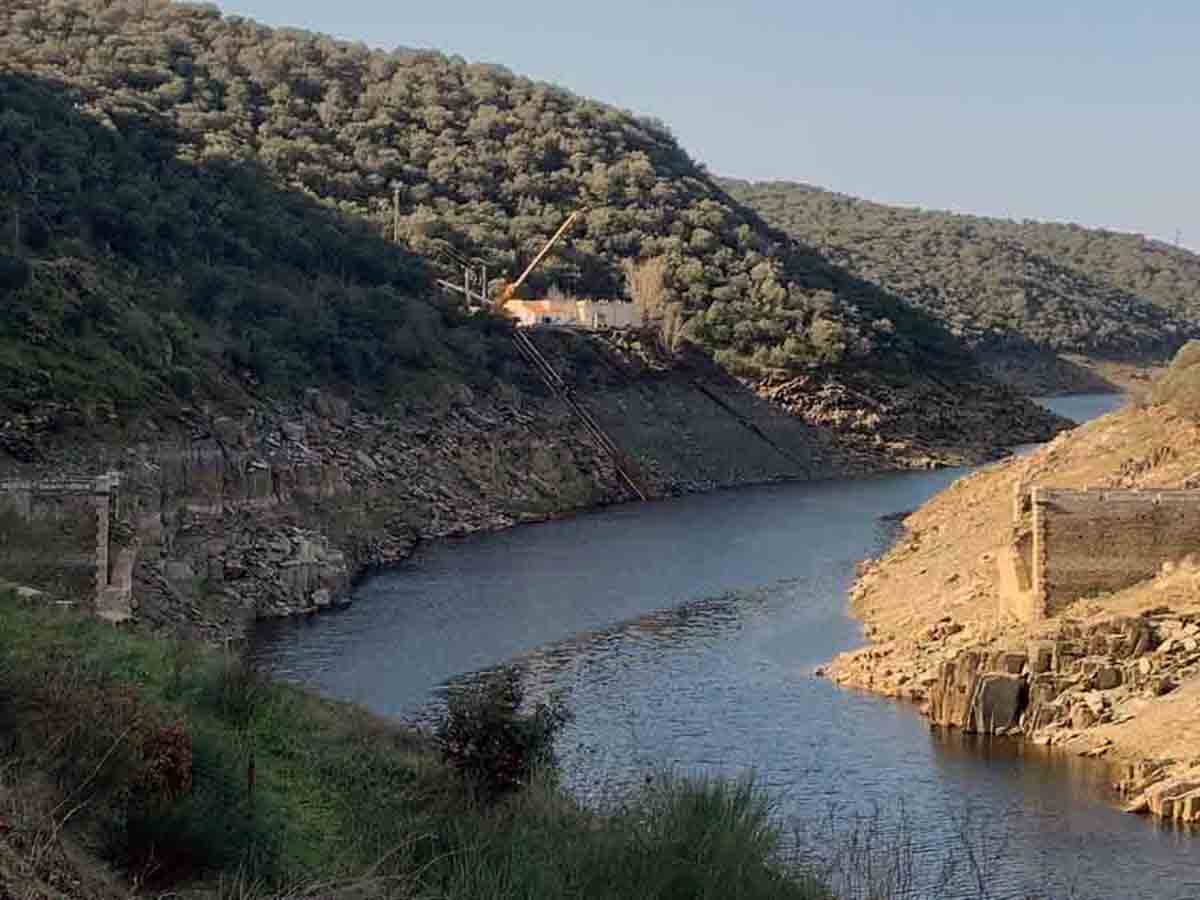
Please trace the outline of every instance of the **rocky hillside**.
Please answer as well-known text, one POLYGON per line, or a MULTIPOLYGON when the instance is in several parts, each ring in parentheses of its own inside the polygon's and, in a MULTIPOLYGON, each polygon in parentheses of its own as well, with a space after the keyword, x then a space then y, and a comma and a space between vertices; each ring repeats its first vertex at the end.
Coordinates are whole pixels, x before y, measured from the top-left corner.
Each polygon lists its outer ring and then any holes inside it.
MULTIPOLYGON (((1132 794, 1132 807, 1176 819, 1200 823, 1200 771, 1196 770, 1195 743, 1200 736, 1200 577, 1194 557, 1164 565, 1161 575, 1113 594, 1079 600, 1044 620, 1023 624, 1009 617, 1000 559, 1023 535, 1014 532, 1013 499, 1017 485, 1135 489, 1200 488, 1200 420, 1191 408, 1174 404, 1170 390, 1155 395, 1160 402, 1125 409, 1063 435, 1028 457, 1014 458, 961 480, 909 517, 895 547, 881 559, 865 565, 852 594, 852 610, 864 619, 871 646, 836 659, 828 673, 839 682, 921 702, 935 724, 984 733, 1008 733, 1130 766, 1124 788, 1132 794)), ((1184 372, 1197 373, 1194 345, 1181 353, 1164 385, 1181 385, 1184 372)))
MULTIPOLYGON (((238 633, 253 618, 292 614, 330 605, 342 597, 356 576, 374 567, 401 562, 421 540, 497 529, 635 497, 604 452, 560 399, 531 377, 477 392, 461 382, 382 411, 359 408, 327 391, 312 388, 298 401, 259 402, 243 411, 215 415, 184 407, 171 418, 96 433, 84 442, 75 434, 48 437, 40 422, 10 419, 7 432, 35 462, 0 467, 0 473, 35 476, 116 471, 121 475, 119 520, 111 530, 110 553, 140 621, 164 631, 216 638, 238 633)), ((629 449, 643 488, 654 497, 748 483, 823 477, 877 469, 889 463, 881 453, 850 455, 829 435, 775 409, 700 355, 690 365, 665 367, 631 348, 610 348, 565 333, 540 338, 546 354, 557 362, 579 400, 629 449)), ((26 528, 20 519, 0 515, 0 577, 22 581, 14 567, 26 528)))
POLYGON ((857 274, 909 299, 938 318, 980 352, 1045 350, 1119 359, 1167 357, 1187 339, 1200 333, 1200 258, 1194 253, 1135 235, 1050 223, 1024 222, 881 205, 790 181, 755 183, 729 180, 722 183, 732 196, 752 206, 770 222, 857 274))
POLYGON ((928 315, 802 248, 735 202, 677 145, 663 126, 509 73, 429 52, 384 52, 222 15, 211 7, 155 2, 13 0, 0 13, 0 475, 120 472, 126 502, 116 559, 147 621, 219 635, 251 615, 272 615, 326 604, 366 567, 397 561, 417 539, 484 529, 629 498, 611 462, 518 354, 508 320, 467 309, 435 288, 446 254, 487 258, 495 271, 516 271, 573 209, 588 211, 534 284, 601 296, 621 294, 623 262, 661 260, 664 276, 657 309, 673 333, 617 340, 550 334, 536 336, 577 396, 631 456, 654 494, 987 458, 1007 445, 1046 438, 1063 424, 980 374, 961 344, 928 315), (392 233, 393 186, 399 196, 399 235, 392 233))
MULTIPOLYGON (((161 421, 95 431, 88 442, 71 433, 48 437, 42 423, 15 416, 6 425, 13 445, 36 462, 0 465, 0 474, 34 476, 117 471, 121 476, 119 514, 109 541, 115 582, 131 597, 135 619, 158 630, 215 639, 238 634, 254 618, 291 615, 327 607, 343 598, 356 575, 402 561, 420 541, 502 528, 636 497, 603 451, 559 397, 531 377, 477 391, 460 382, 381 411, 357 408, 337 395, 313 388, 298 401, 259 401, 245 411, 215 414, 188 407, 161 421)), ((832 429, 814 427, 747 389, 701 353, 668 361, 632 338, 612 344, 567 333, 538 335, 539 346, 566 379, 573 395, 629 455, 639 484, 651 497, 770 481, 835 477, 995 453, 1010 440, 1043 438, 1046 421, 1005 407, 981 412, 970 441, 964 444, 959 419, 946 413, 950 428, 928 428, 917 445, 871 440, 847 441, 832 429)), ((21 519, 0 515, 0 577, 30 584, 16 565, 27 529, 21 519)), ((928 394, 949 408, 953 398, 935 391, 928 394)))
MULTIPOLYGON (((667 269, 661 301, 685 337, 715 355, 732 371, 753 377, 839 363, 858 368, 962 370, 968 359, 936 321, 777 233, 729 197, 677 144, 663 125, 507 72, 427 51, 382 52, 290 29, 271 29, 203 6, 157 2, 134 5, 109 0, 13 0, 0 11, 0 68, 6 70, 0 196, 14 241, 2 264, 5 286, 43 332, 101 321, 91 337, 103 342, 107 321, 80 298, 71 281, 102 282, 114 267, 119 278, 163 279, 143 289, 138 313, 115 313, 124 332, 136 331, 150 360, 171 356, 192 332, 263 383, 317 376, 364 384, 423 368, 503 366, 492 345, 429 300, 429 262, 452 253, 489 260, 493 272, 516 272, 572 209, 587 209, 581 223, 540 272, 534 293, 553 285, 585 296, 622 294, 621 260, 663 258, 667 269), (391 238, 393 189, 399 192, 399 235, 408 252, 383 246, 391 238), (57 305, 37 303, 49 287, 63 294, 57 305)), ((150 379, 155 389, 191 386, 181 369, 197 366, 170 358, 150 379)), ((112 338, 94 353, 116 368, 134 353, 112 338)))

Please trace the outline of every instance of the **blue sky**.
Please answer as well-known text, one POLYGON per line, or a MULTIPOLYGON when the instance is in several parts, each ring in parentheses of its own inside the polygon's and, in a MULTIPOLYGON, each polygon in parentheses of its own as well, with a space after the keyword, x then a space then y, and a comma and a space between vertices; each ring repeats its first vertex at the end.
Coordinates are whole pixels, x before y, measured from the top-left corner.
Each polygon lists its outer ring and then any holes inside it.
POLYGON ((1104 0, 1083 3, 1025 0, 936 2, 747 0, 740 4, 618 1, 578 4, 532 0, 399 3, 376 0, 221 0, 221 9, 272 24, 299 26, 380 47, 432 47, 476 61, 500 63, 515 71, 667 122, 691 154, 719 175, 803 181, 879 201, 1014 217, 1065 220, 1151 235, 1200 249, 1200 2, 1104 0))

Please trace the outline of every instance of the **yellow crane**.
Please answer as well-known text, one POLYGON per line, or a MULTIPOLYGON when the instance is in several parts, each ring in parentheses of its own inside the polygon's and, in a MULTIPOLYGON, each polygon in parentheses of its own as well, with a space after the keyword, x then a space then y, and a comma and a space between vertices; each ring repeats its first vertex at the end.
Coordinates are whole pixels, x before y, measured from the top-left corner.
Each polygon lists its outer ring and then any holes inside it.
POLYGON ((573 223, 586 210, 580 209, 575 211, 568 217, 535 257, 516 281, 503 286, 496 304, 497 309, 502 309, 510 300, 514 299, 516 292, 553 247, 562 237, 573 223))

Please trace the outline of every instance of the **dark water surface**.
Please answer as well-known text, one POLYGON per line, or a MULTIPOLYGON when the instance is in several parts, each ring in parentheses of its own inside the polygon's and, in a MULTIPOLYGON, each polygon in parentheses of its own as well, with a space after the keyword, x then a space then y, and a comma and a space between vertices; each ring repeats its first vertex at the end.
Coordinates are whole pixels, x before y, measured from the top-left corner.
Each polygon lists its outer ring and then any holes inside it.
POLYGON ((1128 402, 1128 396, 1121 394, 1084 394, 1078 395, 1037 399, 1035 401, 1044 407, 1080 423, 1102 416, 1123 406, 1128 402))
MULTIPOLYGON (((447 685, 507 663, 519 665, 531 700, 562 689, 577 717, 559 744, 568 786, 583 798, 604 804, 664 765, 684 771, 736 774, 752 770, 784 816, 800 821, 883 808, 890 817, 901 803, 923 853, 955 845, 964 829, 1008 841, 1007 861, 993 877, 998 897, 1021 897, 1030 887, 1076 897, 1200 897, 1200 840, 1112 809, 1106 770, 1098 764, 1006 741, 976 741, 932 731, 911 706, 841 689, 811 675, 814 667, 861 641, 859 626, 844 614, 855 562, 884 550, 898 527, 882 517, 911 510, 964 472, 952 470, 745 489, 617 508, 501 533, 427 545, 406 566, 363 583, 350 610, 314 621, 263 626, 253 653, 274 674, 391 715, 422 721, 436 715, 447 685)), ((1047 400, 1047 405, 1078 420, 1118 406, 1120 398, 1091 396, 1047 400)))

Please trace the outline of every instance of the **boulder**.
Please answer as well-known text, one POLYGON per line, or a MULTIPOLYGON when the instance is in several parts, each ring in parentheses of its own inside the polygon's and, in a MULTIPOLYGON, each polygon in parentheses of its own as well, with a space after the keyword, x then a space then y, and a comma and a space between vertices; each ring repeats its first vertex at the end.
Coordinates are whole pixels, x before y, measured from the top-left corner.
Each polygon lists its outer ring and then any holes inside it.
POLYGON ((1200 823, 1200 787, 1175 798, 1175 819, 1179 822, 1189 824, 1200 823))
POLYGON ((939 674, 930 691, 930 719, 934 724, 949 727, 966 727, 981 664, 981 654, 974 650, 966 650, 959 653, 953 660, 941 663, 939 674))
POLYGON ((1154 696, 1163 696, 1175 690, 1177 685, 1173 678, 1168 675, 1155 677, 1150 679, 1148 686, 1150 693, 1154 696))
POLYGON ((282 422, 280 427, 283 434, 286 439, 294 443, 303 443, 307 436, 307 430, 303 421, 295 420, 282 422))
POLYGON ((1098 718, 1102 715, 1107 705, 1103 696, 1095 691, 1086 691, 1079 695, 1084 704, 1086 704, 1093 714, 1098 718))
POLYGON ((1084 730, 1094 725, 1098 720, 1097 714, 1085 703, 1080 703, 1072 707, 1070 721, 1071 727, 1077 730, 1084 730))
POLYGON ((983 734, 1001 734, 1018 728, 1021 714, 1024 708, 1027 693, 1025 680, 1020 676, 1007 673, 992 672, 979 677, 972 698, 965 731, 983 734))
POLYGON ((1118 687, 1122 684, 1123 676, 1121 669, 1113 666, 1104 666, 1097 669, 1092 677, 1092 686, 1098 690, 1109 690, 1118 687))
POLYGON ((321 417, 339 423, 343 423, 349 419, 351 411, 350 406, 345 400, 315 388, 311 388, 306 391, 306 398, 310 410, 321 417))
POLYGON ((1024 670, 1029 658, 1027 654, 1022 652, 1003 651, 996 654, 993 660, 992 670, 1013 675, 1020 675, 1024 670))
POLYGON ((171 559, 164 564, 164 575, 168 581, 178 588, 187 588, 192 586, 196 578, 195 573, 187 561, 171 559))
POLYGON ((1067 709, 1057 701, 1064 687, 1060 677, 1050 672, 1045 672, 1038 675, 1033 676, 1028 685, 1028 696, 1024 718, 1025 730, 1032 732, 1059 722, 1066 717, 1067 709))
POLYGON ((1193 780, 1166 780, 1149 788, 1146 793, 1149 809, 1153 815, 1169 820, 1181 822, 1200 822, 1200 782, 1193 780))
POLYGON ((1031 700, 1022 718, 1023 729, 1028 733, 1032 734, 1049 727, 1063 723, 1068 717, 1069 707, 1062 702, 1054 701, 1036 703, 1031 700))
POLYGON ((1130 656, 1139 657, 1152 651, 1157 646, 1157 638, 1154 632, 1144 620, 1138 620, 1130 623, 1131 647, 1130 656))
POLYGON ((1031 641, 1028 646, 1027 650, 1030 672, 1035 675, 1043 673, 1050 672, 1053 668, 1055 653, 1055 646, 1053 641, 1031 641))
POLYGON ((227 416, 219 416, 212 421, 212 430, 214 437, 228 447, 242 447, 246 441, 245 429, 235 420, 227 416))
POLYGON ((1087 654, 1077 641, 1065 640, 1059 640, 1054 643, 1053 670, 1057 672, 1067 672, 1071 671, 1075 663, 1087 654))

